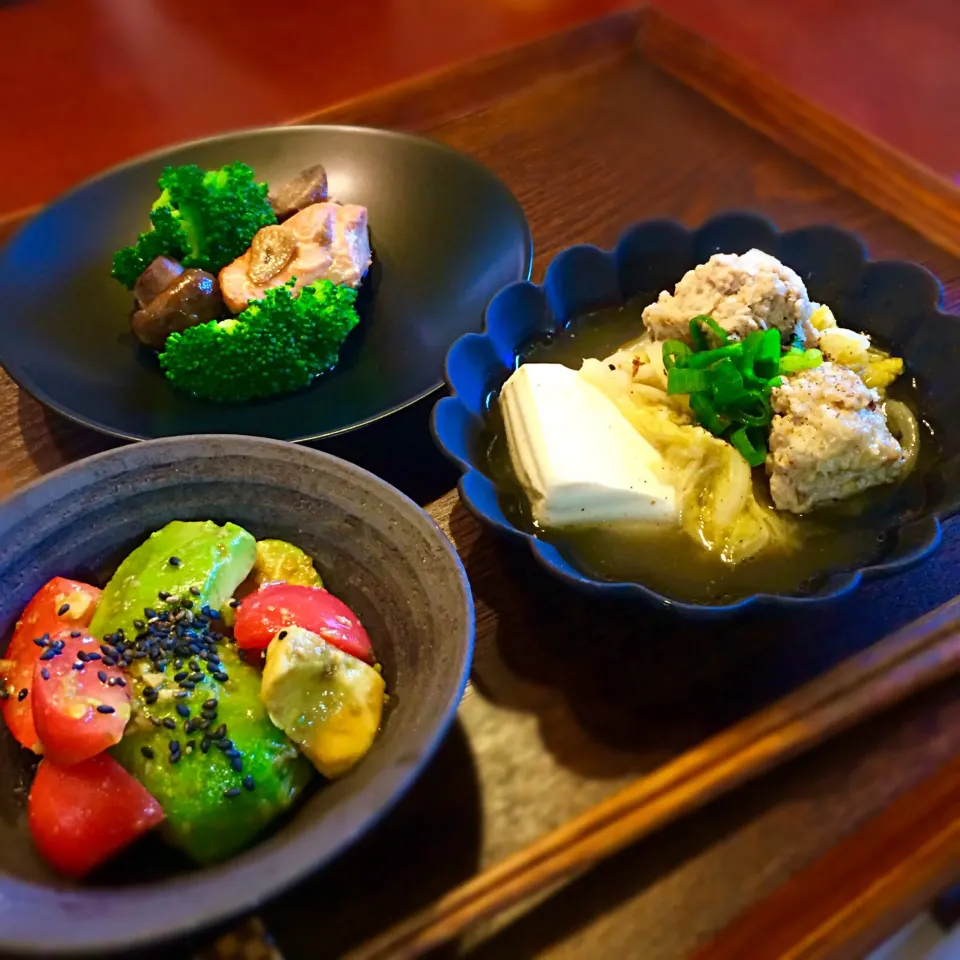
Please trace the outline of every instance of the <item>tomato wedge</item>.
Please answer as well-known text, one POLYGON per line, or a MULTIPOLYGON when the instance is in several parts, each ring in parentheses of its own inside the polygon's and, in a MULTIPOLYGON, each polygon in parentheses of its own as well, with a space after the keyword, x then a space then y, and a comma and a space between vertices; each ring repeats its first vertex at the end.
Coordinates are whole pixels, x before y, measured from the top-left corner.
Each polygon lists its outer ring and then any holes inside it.
POLYGON ((70 767, 58 766, 46 758, 40 764, 30 791, 28 818, 34 843, 44 858, 60 871, 72 877, 82 877, 161 822, 164 817, 161 807, 145 788, 107 753, 70 767))
POLYGON ((265 648, 280 630, 289 626, 298 626, 318 635, 344 652, 370 663, 374 663, 374 652, 367 632, 352 611, 344 603, 322 588, 278 583, 266 585, 243 600, 236 614, 234 635, 240 648, 249 649, 265 648))
POLYGON ((95 756, 120 741, 131 714, 131 692, 123 671, 116 667, 106 667, 100 661, 99 643, 85 630, 80 637, 72 637, 70 632, 62 632, 52 638, 51 652, 62 651, 48 660, 41 659, 36 662, 32 693, 34 723, 46 757, 60 765, 76 764, 95 756))
POLYGON ((89 625, 102 594, 100 590, 88 584, 64 578, 56 577, 43 586, 31 600, 21 615, 4 657, 13 663, 5 678, 7 698, 2 705, 4 719, 10 731, 20 744, 36 753, 42 753, 42 747, 33 720, 33 710, 30 694, 33 683, 35 665, 43 650, 34 640, 66 630, 82 629, 89 625))

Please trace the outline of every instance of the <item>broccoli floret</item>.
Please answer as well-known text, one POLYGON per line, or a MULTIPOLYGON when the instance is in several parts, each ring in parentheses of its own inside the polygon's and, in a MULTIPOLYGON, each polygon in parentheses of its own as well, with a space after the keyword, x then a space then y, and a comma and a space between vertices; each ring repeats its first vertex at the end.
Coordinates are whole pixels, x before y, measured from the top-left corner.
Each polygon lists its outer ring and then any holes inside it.
POLYGON ((135 246, 123 248, 115 254, 112 275, 130 289, 155 256, 164 255, 181 261, 184 266, 202 269, 215 273, 246 251, 260 227, 277 222, 267 197, 268 185, 254 181, 253 169, 237 161, 214 171, 204 171, 193 164, 166 168, 157 182, 162 192, 150 211, 153 230, 140 234, 135 246))
POLYGON ((293 281, 268 291, 261 300, 254 301, 236 318, 197 325, 169 336, 159 361, 168 379, 179 388, 199 398, 223 402, 236 402, 290 392, 306 386, 318 375, 333 368, 338 361, 340 347, 359 319, 354 307, 357 291, 322 280, 306 286, 296 296, 293 281))

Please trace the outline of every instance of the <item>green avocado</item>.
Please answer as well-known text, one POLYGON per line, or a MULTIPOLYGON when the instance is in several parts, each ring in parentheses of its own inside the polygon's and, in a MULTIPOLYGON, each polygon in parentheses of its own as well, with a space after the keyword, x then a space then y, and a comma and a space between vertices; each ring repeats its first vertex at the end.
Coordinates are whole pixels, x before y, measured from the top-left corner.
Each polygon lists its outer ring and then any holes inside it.
POLYGON ((242 660, 234 644, 219 637, 219 609, 253 567, 256 550, 254 537, 235 524, 175 521, 158 531, 125 559, 108 585, 90 628, 93 634, 115 645, 118 631, 123 630, 122 644, 142 652, 145 638, 166 637, 178 647, 168 652, 162 672, 151 658, 133 659, 131 671, 135 713, 113 755, 160 803, 167 817, 163 829, 168 840, 202 864, 217 862, 242 850, 272 820, 288 808, 312 776, 311 767, 281 730, 275 728, 260 700, 260 672, 242 660), (217 748, 227 738, 238 757, 217 748), (225 724, 226 737, 210 739, 225 724), (211 650, 220 660, 211 664, 211 650), (203 707, 215 699, 215 707, 203 707))

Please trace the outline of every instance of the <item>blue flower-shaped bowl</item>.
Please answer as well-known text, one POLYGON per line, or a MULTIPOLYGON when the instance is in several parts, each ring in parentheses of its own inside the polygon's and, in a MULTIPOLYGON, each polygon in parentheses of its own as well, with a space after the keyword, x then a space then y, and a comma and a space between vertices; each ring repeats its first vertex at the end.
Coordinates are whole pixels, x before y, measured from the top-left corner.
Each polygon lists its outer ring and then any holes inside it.
POLYGON ((960 317, 943 311, 940 281, 919 265, 903 261, 871 261, 859 237, 833 226, 818 226, 782 232, 763 216, 737 212, 717 216, 693 231, 671 220, 644 221, 628 229, 611 252, 584 244, 566 249, 551 262, 541 285, 520 281, 501 290, 487 308, 485 333, 462 336, 447 353, 446 376, 451 395, 435 405, 432 430, 439 447, 464 472, 459 485, 461 501, 477 518, 510 537, 527 541, 536 560, 549 572, 576 589, 607 597, 636 598, 695 617, 725 617, 757 606, 800 607, 849 595, 862 581, 905 570, 931 554, 941 541, 941 523, 960 507, 960 317), (486 424, 490 404, 530 343, 559 331, 576 317, 625 302, 650 303, 662 289, 671 289, 686 271, 718 252, 741 253, 756 246, 794 268, 806 283, 811 299, 830 305, 846 325, 873 334, 903 357, 922 394, 925 418, 936 425, 939 459, 928 484, 930 489, 926 509, 889 533, 883 555, 869 566, 825 575, 809 592, 794 595, 757 593, 734 603, 711 605, 675 601, 640 583, 599 580, 578 571, 556 547, 515 526, 502 510, 498 489, 484 471, 484 453, 490 437, 486 424))

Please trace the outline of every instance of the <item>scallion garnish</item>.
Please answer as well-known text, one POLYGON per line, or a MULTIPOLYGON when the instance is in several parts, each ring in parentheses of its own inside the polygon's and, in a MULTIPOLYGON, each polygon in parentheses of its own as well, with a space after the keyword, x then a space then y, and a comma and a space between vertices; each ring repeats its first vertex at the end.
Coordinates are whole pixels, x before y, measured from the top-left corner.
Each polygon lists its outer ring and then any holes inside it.
POLYGON ((773 416, 770 400, 771 390, 782 385, 783 376, 819 366, 823 361, 820 351, 795 345, 783 356, 780 332, 775 328, 751 333, 741 342, 734 342, 712 317, 699 316, 691 319, 689 325, 693 348, 678 340, 665 341, 662 348, 663 362, 668 375, 668 395, 687 394, 695 422, 717 437, 727 440, 753 466, 761 466, 767 454, 766 438, 773 416), (710 347, 711 335, 721 346, 710 347))

